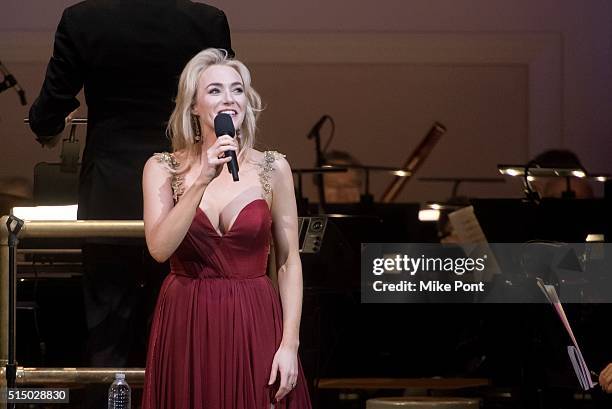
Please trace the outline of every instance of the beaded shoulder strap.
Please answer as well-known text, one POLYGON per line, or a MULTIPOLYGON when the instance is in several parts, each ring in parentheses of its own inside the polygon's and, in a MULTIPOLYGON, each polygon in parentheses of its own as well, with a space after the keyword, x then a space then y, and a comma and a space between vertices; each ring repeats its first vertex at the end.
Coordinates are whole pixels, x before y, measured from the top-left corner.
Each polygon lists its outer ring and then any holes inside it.
POLYGON ((154 156, 158 162, 166 166, 166 167, 172 175, 171 184, 172 189, 173 193, 173 199, 176 204, 181 196, 184 192, 183 177, 176 172, 180 164, 176 159, 174 155, 168 152, 163 152, 161 153, 155 153, 154 156))
POLYGON ((259 165, 260 169, 258 173, 263 192, 263 196, 267 199, 271 198, 272 192, 271 177, 271 173, 274 169, 274 162, 279 159, 285 158, 285 155, 280 153, 276 151, 264 151, 264 157, 263 161, 259 165))

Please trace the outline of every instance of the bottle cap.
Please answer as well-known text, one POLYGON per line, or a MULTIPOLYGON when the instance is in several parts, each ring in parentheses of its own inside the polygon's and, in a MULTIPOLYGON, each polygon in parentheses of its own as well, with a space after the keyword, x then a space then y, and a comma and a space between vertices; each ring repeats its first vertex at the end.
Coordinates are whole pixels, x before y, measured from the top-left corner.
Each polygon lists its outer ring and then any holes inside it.
POLYGON ((123 373, 116 373, 115 378, 116 379, 125 379, 125 374, 123 373))

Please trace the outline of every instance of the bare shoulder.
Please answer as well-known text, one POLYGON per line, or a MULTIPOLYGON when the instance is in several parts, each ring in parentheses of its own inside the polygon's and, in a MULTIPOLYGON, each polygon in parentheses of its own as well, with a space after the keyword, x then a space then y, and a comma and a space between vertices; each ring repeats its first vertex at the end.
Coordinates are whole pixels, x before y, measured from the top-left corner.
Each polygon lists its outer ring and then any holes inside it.
POLYGON ((166 169, 168 170, 173 168, 173 164, 174 164, 176 160, 172 154, 168 152, 162 152, 158 153, 155 153, 149 158, 145 164, 145 171, 159 170, 166 169))
POLYGON ((170 200, 178 201, 179 196, 183 193, 182 178, 177 172, 178 164, 175 156, 168 152, 161 152, 152 155, 145 164, 143 172, 143 190, 147 198, 147 192, 158 192, 158 188, 164 190, 170 200))
POLYGON ((253 163, 262 168, 264 172, 281 171, 281 173, 288 171, 290 172, 290 168, 288 163, 284 154, 273 150, 261 151, 253 149, 249 152, 249 161, 253 163))
POLYGON ((291 177, 291 168, 289 163, 287 160, 285 155, 274 151, 274 157, 273 167, 277 174, 283 177, 291 177))
POLYGON ((159 153, 155 153, 149 158, 145 164, 143 172, 143 179, 151 178, 159 180, 164 180, 176 174, 176 170, 178 166, 178 162, 175 156, 168 152, 161 152, 159 153))

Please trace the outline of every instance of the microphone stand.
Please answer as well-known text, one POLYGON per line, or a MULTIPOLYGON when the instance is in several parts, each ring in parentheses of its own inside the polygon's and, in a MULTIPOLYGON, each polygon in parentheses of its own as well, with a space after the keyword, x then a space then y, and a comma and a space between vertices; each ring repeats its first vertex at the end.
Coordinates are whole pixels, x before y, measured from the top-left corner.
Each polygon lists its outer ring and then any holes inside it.
POLYGON ((370 182, 370 171, 369 167, 364 169, 365 179, 365 188, 363 192, 360 196, 360 204, 368 206, 372 205, 374 202, 373 195, 371 194, 369 190, 370 182))
MULTIPOLYGON (((327 115, 323 115, 319 120, 313 127, 307 136, 307 139, 315 138, 315 149, 316 167, 320 168, 321 167, 326 164, 326 161, 321 148, 321 144, 320 129, 326 120, 330 120, 333 126, 333 121, 331 117, 327 115)), ((319 209, 324 210, 326 206, 323 175, 320 174, 315 175, 317 185, 317 189, 319 198, 319 209)))
POLYGON ((294 171, 297 175, 297 185, 296 198, 298 213, 298 215, 305 216, 309 215, 308 203, 308 199, 304 197, 303 190, 303 180, 302 176, 303 172, 300 170, 294 171))
POLYGON ((565 177, 566 186, 566 190, 562 192, 562 198, 567 199, 575 199, 576 197, 576 192, 572 190, 571 183, 571 179, 570 175, 565 177))
POLYGON ((0 60, 0 72, 4 77, 3 81, 0 84, 0 93, 10 88, 14 87, 19 96, 21 104, 25 106, 27 103, 25 95, 25 91, 18 85, 17 81, 13 75, 8 71, 0 60))
MULTIPOLYGON (((8 314, 8 360, 5 367, 5 373, 7 388, 15 388, 16 384, 16 376, 17 370, 15 337, 16 321, 16 250, 19 240, 19 233, 24 225, 24 221, 12 215, 5 221, 8 232, 9 259, 8 302, 9 307, 8 314)), ((15 404, 13 403, 7 405, 11 409, 15 408, 15 404)))
MULTIPOLYGON (((315 138, 315 145, 316 167, 322 167, 325 163, 325 159, 322 152, 321 148, 320 137, 320 132, 318 127, 312 136, 315 138)), ((317 188, 319 200, 319 205, 320 209, 324 210, 326 206, 325 194, 324 187, 324 181, 323 174, 316 174, 317 188)))

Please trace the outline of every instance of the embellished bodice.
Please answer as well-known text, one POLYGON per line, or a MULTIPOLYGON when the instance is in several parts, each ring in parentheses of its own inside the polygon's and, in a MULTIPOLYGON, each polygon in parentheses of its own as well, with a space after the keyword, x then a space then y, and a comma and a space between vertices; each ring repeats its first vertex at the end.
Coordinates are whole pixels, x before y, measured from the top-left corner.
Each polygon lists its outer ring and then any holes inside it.
MULTIPOLYGON (((218 278, 249 279, 266 275, 267 261, 271 240, 272 216, 267 202, 272 198, 272 185, 271 180, 274 169, 274 162, 285 156, 273 151, 265 151, 263 160, 259 165, 258 175, 261 186, 261 197, 253 199, 240 208, 226 232, 222 234, 215 228, 204 211, 198 207, 191 225, 184 239, 170 259, 172 273, 197 278, 218 278)), ((172 174, 171 181, 175 203, 179 200, 184 191, 183 177, 175 171, 179 165, 173 155, 166 153, 155 154, 159 161, 166 165, 172 174)))
MULTIPOLYGON (((286 156, 276 151, 263 151, 264 157, 262 161, 257 164, 259 168, 258 175, 262 190, 262 197, 265 199, 270 199, 272 194, 271 175, 274 170, 274 162, 285 157, 286 156)), ((178 173, 177 170, 179 168, 180 164, 174 155, 168 152, 162 152, 154 155, 160 163, 164 164, 171 173, 172 175, 171 184, 174 202, 176 203, 184 192, 184 181, 183 176, 178 173)))

